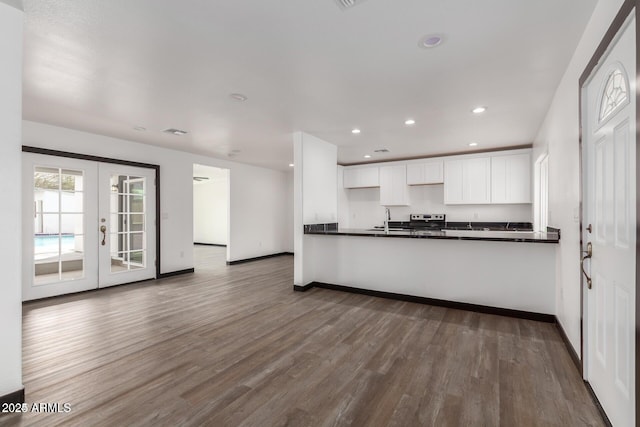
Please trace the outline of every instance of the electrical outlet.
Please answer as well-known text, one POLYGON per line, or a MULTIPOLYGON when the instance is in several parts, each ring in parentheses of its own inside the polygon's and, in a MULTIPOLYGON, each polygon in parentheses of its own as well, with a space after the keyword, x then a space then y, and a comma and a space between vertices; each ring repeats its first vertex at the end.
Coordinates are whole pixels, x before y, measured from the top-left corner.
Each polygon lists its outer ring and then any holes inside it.
POLYGON ((180 258, 184 258, 184 251, 180 251, 180 258))

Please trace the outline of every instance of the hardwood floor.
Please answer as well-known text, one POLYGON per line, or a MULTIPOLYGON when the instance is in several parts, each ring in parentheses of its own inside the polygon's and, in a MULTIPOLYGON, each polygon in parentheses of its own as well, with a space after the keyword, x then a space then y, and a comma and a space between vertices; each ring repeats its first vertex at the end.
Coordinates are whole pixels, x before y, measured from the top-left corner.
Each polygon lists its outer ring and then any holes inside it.
POLYGON ((502 317, 318 289, 303 293, 293 293, 293 257, 285 256, 231 266, 224 265, 224 248, 195 246, 197 273, 24 304, 24 378, 27 402, 70 403, 71 413, 32 413, 0 416, 0 425, 217 426, 597 426, 604 425, 553 324, 502 317))

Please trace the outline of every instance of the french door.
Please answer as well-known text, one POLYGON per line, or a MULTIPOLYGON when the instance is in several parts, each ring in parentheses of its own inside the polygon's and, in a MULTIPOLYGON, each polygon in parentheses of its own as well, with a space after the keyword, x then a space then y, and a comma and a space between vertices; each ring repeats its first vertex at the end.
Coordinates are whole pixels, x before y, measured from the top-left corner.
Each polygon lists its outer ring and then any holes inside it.
POLYGON ((585 333, 584 338, 584 374, 613 425, 618 426, 635 426, 635 334, 636 314, 635 310, 636 202, 636 166, 636 71, 635 18, 630 18, 613 41, 608 52, 583 88, 583 202, 583 253, 585 333))
POLYGON ((155 170, 114 164, 27 153, 23 153, 23 301, 82 291, 155 278, 155 170))

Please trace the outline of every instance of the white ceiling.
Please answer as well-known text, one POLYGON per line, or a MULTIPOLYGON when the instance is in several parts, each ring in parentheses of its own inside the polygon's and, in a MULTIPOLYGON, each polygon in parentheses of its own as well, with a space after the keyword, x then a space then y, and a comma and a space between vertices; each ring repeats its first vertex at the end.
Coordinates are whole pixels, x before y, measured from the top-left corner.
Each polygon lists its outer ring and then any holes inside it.
POLYGON ((556 88, 597 0, 368 0, 347 11, 341 11, 334 0, 244 0, 240 1, 164 0, 108 1, 101 0, 25 0, 24 117, 28 119, 226 159, 232 150, 242 150, 232 158, 240 162, 287 170, 292 158, 292 132, 302 130, 338 145, 340 163, 363 162, 363 155, 384 146, 392 151, 385 155, 373 155, 374 160, 466 151, 471 140, 477 141, 481 149, 532 143, 556 88), (443 33, 445 42, 435 49, 418 48, 418 40, 428 33, 443 33), (187 130, 189 135, 177 136, 160 133, 169 127, 187 130), (490 107, 486 113, 475 117, 470 110, 479 104, 490 107), (229 98, 230 92, 248 95, 246 103, 229 98), (408 117, 418 121, 412 128, 403 124, 408 117), (350 134, 353 127, 363 129, 360 135, 350 134), (132 130, 141 125, 146 131, 132 130))

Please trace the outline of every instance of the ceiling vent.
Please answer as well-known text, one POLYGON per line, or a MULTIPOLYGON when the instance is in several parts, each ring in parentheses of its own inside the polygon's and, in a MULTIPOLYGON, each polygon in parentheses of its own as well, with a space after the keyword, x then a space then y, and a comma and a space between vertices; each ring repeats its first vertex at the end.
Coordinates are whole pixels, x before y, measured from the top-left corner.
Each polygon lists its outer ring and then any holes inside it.
POLYGON ((385 148, 383 148, 381 149, 374 150, 374 152, 379 153, 388 153, 391 151, 385 148))
POLYGON ((185 135, 189 132, 186 131, 172 128, 167 129, 163 130, 164 133, 167 133, 179 136, 185 135))
POLYGON ((335 0, 338 5, 340 9, 344 11, 353 7, 360 4, 366 0, 335 0))

